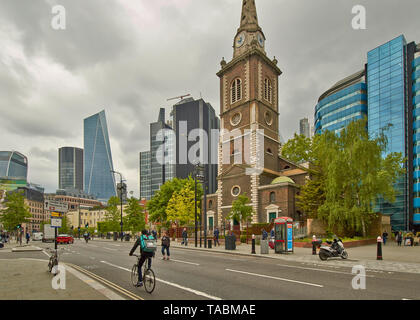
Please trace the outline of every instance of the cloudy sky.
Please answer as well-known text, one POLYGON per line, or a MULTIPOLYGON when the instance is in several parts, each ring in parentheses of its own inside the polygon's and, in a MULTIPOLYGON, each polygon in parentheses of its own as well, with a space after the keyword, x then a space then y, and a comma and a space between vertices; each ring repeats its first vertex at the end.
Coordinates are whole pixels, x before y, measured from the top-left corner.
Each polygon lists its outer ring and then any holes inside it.
MULTIPOLYGON (((138 153, 148 149, 149 123, 157 120, 159 108, 166 107, 168 117, 171 103, 166 99, 188 93, 197 98, 201 96, 219 112, 219 83, 216 75, 222 58, 231 60, 233 38, 239 25, 242 0, 0 0, 0 150, 19 150, 29 157, 29 181, 43 185, 47 192, 54 192, 58 186, 58 148, 65 146, 83 147, 83 119, 104 109, 107 117, 115 170, 122 172, 128 182, 128 190, 139 196, 138 153), (66 10, 66 30, 55 30, 50 26, 54 15, 51 8, 61 4, 66 10)), ((362 69, 366 59, 366 52, 403 33, 408 41, 420 42, 420 0, 256 0, 259 22, 267 38, 266 49, 271 59, 275 55, 283 72, 280 81, 280 133, 286 141, 298 130, 299 118, 308 117, 313 123, 313 112, 319 96, 340 79, 362 69), (358 4, 365 5, 367 12, 367 30, 352 30, 352 7, 358 4)))

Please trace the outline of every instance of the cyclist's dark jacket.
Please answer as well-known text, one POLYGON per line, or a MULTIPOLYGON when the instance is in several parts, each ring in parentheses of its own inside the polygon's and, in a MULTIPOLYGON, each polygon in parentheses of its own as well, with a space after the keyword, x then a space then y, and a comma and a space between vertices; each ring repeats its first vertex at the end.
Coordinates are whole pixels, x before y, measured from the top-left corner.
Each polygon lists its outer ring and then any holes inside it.
POLYGON ((141 255, 152 256, 153 256, 153 252, 144 252, 143 249, 144 249, 146 245, 144 239, 150 239, 150 237, 148 238, 147 236, 141 235, 137 240, 134 245, 130 252, 130 256, 131 255, 134 253, 138 246, 140 246, 141 255))

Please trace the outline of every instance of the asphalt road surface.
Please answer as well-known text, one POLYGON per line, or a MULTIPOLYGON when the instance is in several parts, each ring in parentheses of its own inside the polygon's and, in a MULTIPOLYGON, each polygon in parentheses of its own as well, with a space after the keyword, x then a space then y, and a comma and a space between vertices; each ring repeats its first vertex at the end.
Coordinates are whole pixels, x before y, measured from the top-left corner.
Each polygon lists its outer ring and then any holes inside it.
MULTIPOLYGON (((162 260, 159 248, 151 265, 158 280, 153 294, 147 294, 143 288, 136 288, 131 285, 130 271, 137 258, 128 255, 133 243, 93 241, 88 242, 76 240, 73 245, 60 245, 60 261, 79 267, 97 280, 108 285, 119 294, 127 298, 135 298, 147 300, 302 300, 308 299, 315 300, 382 300, 420 299, 420 274, 415 274, 379 271, 366 271, 366 288, 362 290, 353 290, 352 281, 355 276, 349 267, 336 267, 244 256, 171 248, 171 261, 162 260), (129 291, 132 295, 123 295, 129 291)), ((33 252, 29 253, 11 253, 10 257, 24 257, 49 259, 44 252, 33 252)), ((42 248, 53 247, 53 244, 35 243, 42 248)))

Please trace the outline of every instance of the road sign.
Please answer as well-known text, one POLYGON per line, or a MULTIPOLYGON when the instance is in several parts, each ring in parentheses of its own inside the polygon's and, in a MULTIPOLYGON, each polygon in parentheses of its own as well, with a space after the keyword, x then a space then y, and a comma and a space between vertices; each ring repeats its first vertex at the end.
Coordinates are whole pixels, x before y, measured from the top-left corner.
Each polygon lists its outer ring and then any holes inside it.
POLYGON ((62 213, 58 212, 51 212, 51 217, 56 217, 60 218, 64 215, 62 213))
POLYGON ((47 210, 57 212, 67 213, 68 211, 68 204, 66 203, 61 202, 52 200, 45 200, 44 203, 44 209, 47 210))
POLYGON ((53 217, 51 219, 51 227, 56 228, 61 228, 62 226, 62 220, 61 218, 53 217))

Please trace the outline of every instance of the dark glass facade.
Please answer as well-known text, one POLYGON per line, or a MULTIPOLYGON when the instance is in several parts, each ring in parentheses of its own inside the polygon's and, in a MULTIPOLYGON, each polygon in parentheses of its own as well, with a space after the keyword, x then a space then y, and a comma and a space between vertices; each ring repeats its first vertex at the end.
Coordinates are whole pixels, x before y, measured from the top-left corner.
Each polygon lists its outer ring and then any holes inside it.
POLYGON ((151 199, 151 155, 150 151, 145 151, 147 152, 140 152, 140 199, 144 199, 149 200, 151 199))
POLYGON ((28 166, 28 162, 27 157, 20 153, 15 151, 0 151, 0 178, 5 179, 23 180, 25 181, 27 180, 28 166))
POLYGON ((105 114, 105 110, 84 120, 84 191, 88 194, 92 195, 102 202, 107 202, 111 196, 117 196, 116 185, 114 175, 111 171, 114 170, 113 165, 111 149, 109 140, 107 124, 105 114))
POLYGON ((59 149, 59 189, 65 190, 70 189, 83 190, 83 149, 71 147, 64 147, 59 149))

